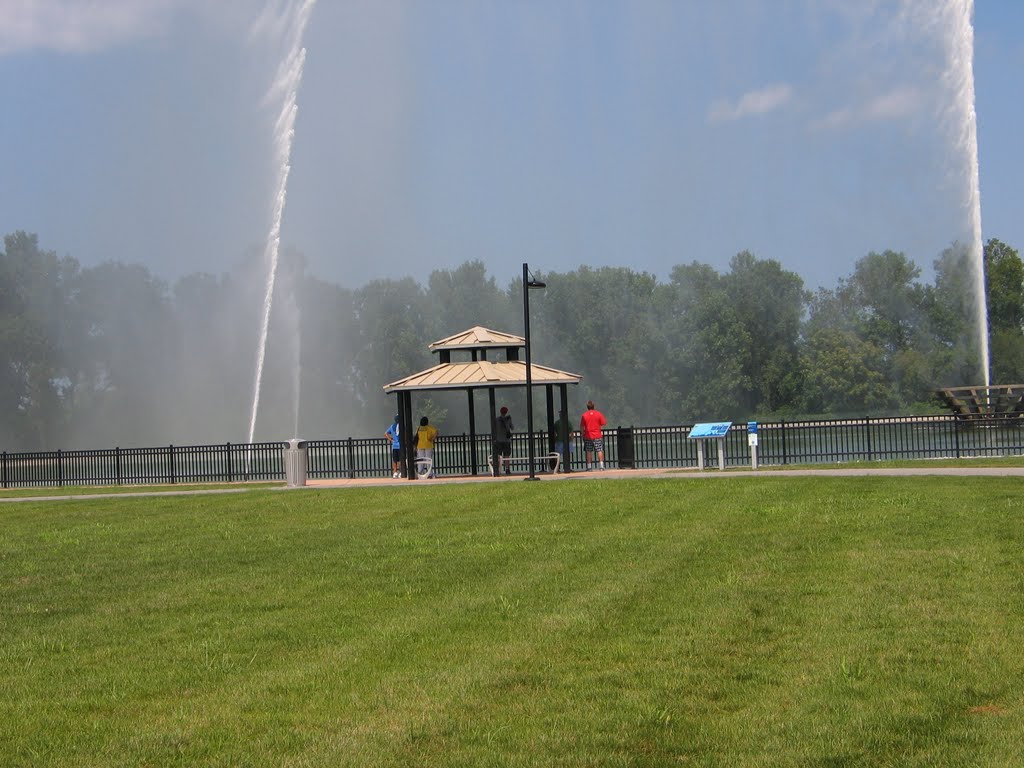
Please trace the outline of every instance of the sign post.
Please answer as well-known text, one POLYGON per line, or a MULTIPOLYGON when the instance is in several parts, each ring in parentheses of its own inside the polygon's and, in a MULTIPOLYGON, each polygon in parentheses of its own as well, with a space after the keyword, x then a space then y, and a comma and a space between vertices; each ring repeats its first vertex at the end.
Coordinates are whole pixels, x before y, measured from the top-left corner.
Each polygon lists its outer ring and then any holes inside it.
POLYGON ((732 422, 715 422, 713 423, 700 423, 693 426, 688 434, 688 438, 697 440, 698 464, 699 470, 703 470, 705 465, 704 444, 705 439, 715 439, 717 443, 719 470, 725 470, 725 453, 724 446, 725 438, 731 426, 732 422))
POLYGON ((758 425, 756 421, 749 421, 747 424, 748 444, 751 452, 751 466, 755 471, 758 467, 758 425))

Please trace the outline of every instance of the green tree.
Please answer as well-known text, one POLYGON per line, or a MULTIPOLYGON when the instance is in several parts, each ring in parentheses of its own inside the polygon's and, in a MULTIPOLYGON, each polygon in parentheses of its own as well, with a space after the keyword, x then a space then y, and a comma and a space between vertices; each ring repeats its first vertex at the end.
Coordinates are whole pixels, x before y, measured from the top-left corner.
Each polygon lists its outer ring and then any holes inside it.
MULTIPOLYGON (((653 321, 653 303, 657 282, 652 275, 623 268, 581 268, 569 273, 547 273, 542 276, 547 289, 531 292, 531 331, 534 361, 584 376, 579 388, 570 388, 570 416, 579 416, 587 399, 594 399, 612 424, 646 423, 656 414, 654 378, 661 336, 653 321)), ((522 302, 522 283, 520 279, 513 282, 508 291, 511 301, 522 302)))
MULTIPOLYGON (((805 361, 815 356, 816 335, 828 327, 845 333, 837 338, 856 339, 868 345, 860 356, 865 364, 875 366, 872 372, 883 385, 879 393, 891 410, 929 400, 935 383, 932 365, 935 350, 928 312, 933 303, 930 291, 918 282, 921 270, 902 253, 887 251, 881 253, 871 252, 857 262, 853 274, 847 279, 841 280, 835 292, 821 292, 813 303, 807 329, 808 348, 805 361)), ((827 411, 846 406, 835 402, 827 411)), ((856 388, 858 382, 850 381, 850 386, 856 388)))
POLYGON ((168 405, 175 403, 176 388, 181 379, 178 343, 167 286, 141 265, 107 262, 82 271, 78 298, 83 326, 77 342, 76 409, 71 442, 96 445, 157 444, 165 442, 183 413, 168 405))
POLYGON ((730 263, 730 272, 723 277, 722 288, 743 329, 743 337, 749 340, 745 350, 740 381, 748 383, 746 390, 738 392, 740 402, 749 415, 773 413, 791 403, 799 387, 798 347, 802 321, 808 299, 802 280, 797 274, 783 270, 781 264, 774 260, 759 260, 747 250, 734 256, 730 263))
POLYGON ((658 390, 665 407, 664 420, 679 423, 720 419, 740 419, 751 414, 746 397, 755 389, 747 354, 751 339, 743 317, 729 294, 726 280, 708 265, 693 262, 687 265, 678 265, 672 269, 669 282, 658 294, 658 321, 665 334, 665 350, 658 362, 658 390))
POLYGON ((802 378, 802 393, 801 408, 807 413, 825 414, 834 416, 869 413, 890 408, 895 400, 891 382, 887 381, 883 372, 885 352, 875 344, 861 338, 852 330, 817 324, 809 334, 801 356, 802 378))
POLYGON ((59 258, 54 252, 41 250, 36 235, 20 231, 4 237, 4 249, 0 256, 0 394, 0 439, 12 449, 44 449, 57 447, 67 416, 66 405, 72 378, 65 362, 70 329, 74 328, 74 302, 78 284, 78 263, 69 257, 59 258))
POLYGON ((990 344, 991 373, 994 382, 1011 383, 1024 382, 1024 263, 1015 249, 996 239, 989 239, 984 248, 990 344))
POLYGON ((509 294, 501 290, 493 277, 488 277, 483 261, 475 260, 466 262, 453 270, 435 270, 430 274, 426 291, 426 305, 428 309, 427 326, 426 330, 432 342, 478 325, 501 331, 514 333, 522 325, 521 304, 516 305, 509 294))
POLYGON ((934 263, 935 279, 926 301, 929 325, 935 345, 932 353, 934 376, 933 385, 954 385, 978 383, 981 369, 977 312, 972 274, 974 269, 969 248, 961 243, 955 243, 943 251, 934 263))
POLYGON ((996 239, 991 239, 985 244, 984 255, 989 324, 992 329, 1009 329, 1020 331, 1024 325, 1024 263, 1015 249, 996 239))
POLYGON ((397 280, 375 280, 355 292, 353 308, 357 329, 354 341, 354 396, 362 414, 362 428, 368 432, 390 423, 396 405, 392 397, 387 399, 381 389, 384 385, 428 367, 433 363, 429 350, 428 323, 427 298, 422 287, 411 278, 397 280))

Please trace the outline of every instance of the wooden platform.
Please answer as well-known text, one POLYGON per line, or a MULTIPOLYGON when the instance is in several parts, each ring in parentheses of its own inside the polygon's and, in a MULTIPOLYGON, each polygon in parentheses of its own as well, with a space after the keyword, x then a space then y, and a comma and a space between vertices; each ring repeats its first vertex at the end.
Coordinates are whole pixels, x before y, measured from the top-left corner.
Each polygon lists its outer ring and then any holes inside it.
POLYGON ((1024 383, 1015 385, 981 385, 945 388, 938 390, 937 394, 947 407, 960 417, 969 420, 1016 419, 1024 417, 1024 383))

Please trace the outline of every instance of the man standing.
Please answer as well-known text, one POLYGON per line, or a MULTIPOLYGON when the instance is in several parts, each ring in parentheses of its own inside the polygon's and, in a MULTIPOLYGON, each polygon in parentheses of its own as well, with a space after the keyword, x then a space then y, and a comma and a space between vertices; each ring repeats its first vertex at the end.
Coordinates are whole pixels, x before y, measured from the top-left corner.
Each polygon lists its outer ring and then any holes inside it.
MULTIPOLYGON (((500 414, 495 421, 494 433, 495 451, 499 458, 507 458, 511 456, 511 445, 512 435, 514 430, 509 410, 506 406, 502 406, 500 410, 500 414)), ((510 474, 510 468, 507 462, 504 462, 506 474, 510 474)))
POLYGON ((592 460, 596 451, 598 462, 598 470, 604 470, 603 429, 607 422, 603 414, 595 408, 593 401, 587 401, 587 410, 582 416, 580 422, 580 429, 584 442, 584 447, 588 472, 592 469, 592 460))
POLYGON ((400 428, 400 418, 397 414, 394 418, 394 422, 386 431, 385 438, 390 440, 392 451, 393 479, 398 479, 401 475, 400 471, 401 457, 400 428))

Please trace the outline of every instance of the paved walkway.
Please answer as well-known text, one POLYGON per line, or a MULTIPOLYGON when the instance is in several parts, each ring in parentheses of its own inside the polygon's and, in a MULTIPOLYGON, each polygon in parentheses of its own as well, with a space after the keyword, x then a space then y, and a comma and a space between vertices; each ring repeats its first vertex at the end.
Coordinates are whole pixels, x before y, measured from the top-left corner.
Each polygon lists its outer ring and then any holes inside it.
MULTIPOLYGON (((744 477, 785 477, 808 476, 850 477, 867 476, 1001 476, 1024 477, 1024 467, 946 467, 874 468, 866 467, 831 467, 796 469, 769 468, 756 470, 728 469, 723 472, 717 469, 698 470, 694 468, 616 469, 589 472, 583 471, 553 475, 544 472, 536 476, 543 481, 552 482, 647 478, 703 480, 744 477)), ((437 484, 514 482, 526 480, 522 473, 494 478, 489 475, 440 477, 435 479, 411 481, 387 478, 349 479, 345 478, 308 480, 308 488, 371 487, 389 486, 394 487, 417 485, 427 486, 437 484)))

